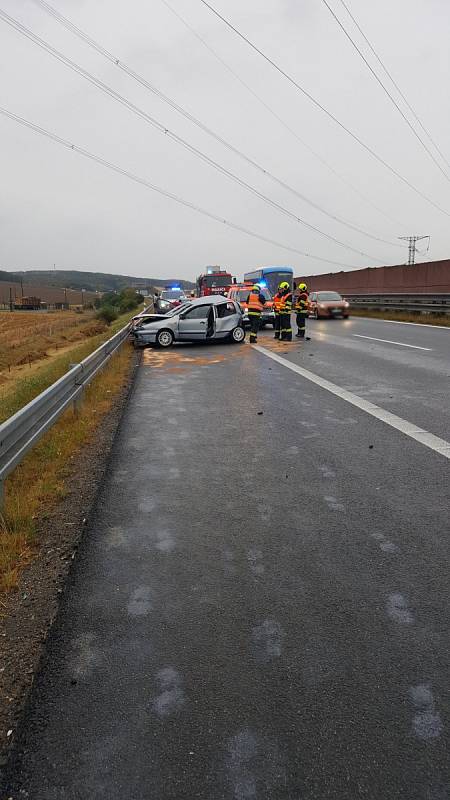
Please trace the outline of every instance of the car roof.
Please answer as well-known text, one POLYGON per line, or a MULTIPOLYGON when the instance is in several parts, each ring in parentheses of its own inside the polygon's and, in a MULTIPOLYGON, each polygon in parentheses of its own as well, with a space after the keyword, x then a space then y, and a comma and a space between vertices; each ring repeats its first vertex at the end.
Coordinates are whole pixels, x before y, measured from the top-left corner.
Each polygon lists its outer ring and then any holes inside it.
POLYGON ((210 295, 208 296, 204 296, 199 298, 193 299, 191 305, 193 306, 207 304, 211 304, 215 305, 217 304, 230 302, 230 299, 222 295, 210 295))

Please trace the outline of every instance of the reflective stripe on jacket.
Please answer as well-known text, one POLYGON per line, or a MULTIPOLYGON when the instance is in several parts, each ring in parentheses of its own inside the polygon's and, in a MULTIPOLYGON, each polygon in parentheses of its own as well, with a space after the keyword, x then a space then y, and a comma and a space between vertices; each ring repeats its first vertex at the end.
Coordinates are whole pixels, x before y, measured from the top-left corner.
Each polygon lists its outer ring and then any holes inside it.
POLYGON ((280 313, 282 314, 291 313, 292 309, 292 294, 293 293, 289 292, 288 293, 282 296, 281 301, 280 313))
POLYGON ((297 295, 295 305, 295 310, 298 314, 307 316, 308 312, 309 302, 308 293, 305 291, 297 295))
POLYGON ((282 304, 283 298, 281 294, 280 293, 276 293, 273 298, 273 306, 275 313, 275 314, 279 314, 282 304))
POLYGON ((264 308, 264 304, 261 299, 263 296, 259 293, 255 292, 251 292, 247 298, 248 314, 261 314, 264 308))

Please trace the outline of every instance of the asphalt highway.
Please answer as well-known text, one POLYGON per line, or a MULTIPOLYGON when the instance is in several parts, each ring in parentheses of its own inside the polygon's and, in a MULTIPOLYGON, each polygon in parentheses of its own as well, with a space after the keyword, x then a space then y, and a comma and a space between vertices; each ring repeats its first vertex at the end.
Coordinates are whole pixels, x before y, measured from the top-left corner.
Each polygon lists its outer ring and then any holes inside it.
MULTIPOLYGON (((442 437, 449 439, 450 349, 450 328, 441 328, 419 324, 400 323, 355 317, 348 320, 324 320, 307 322, 314 346, 308 347, 309 359, 307 366, 316 373, 442 437)), ((295 351, 294 357, 288 357, 298 363, 304 363, 304 356, 295 351)))
POLYGON ((450 331, 359 320, 309 323, 310 343, 274 344, 270 330, 260 333, 258 350, 249 345, 179 346, 168 352, 147 350, 117 439, 103 490, 67 587, 17 748, 5 797, 50 800, 444 800, 450 799, 450 638, 449 457, 433 448, 434 437, 449 440, 450 331), (421 442, 364 409, 368 401, 435 436, 421 442), (322 378, 362 399, 362 408, 313 381, 322 378))

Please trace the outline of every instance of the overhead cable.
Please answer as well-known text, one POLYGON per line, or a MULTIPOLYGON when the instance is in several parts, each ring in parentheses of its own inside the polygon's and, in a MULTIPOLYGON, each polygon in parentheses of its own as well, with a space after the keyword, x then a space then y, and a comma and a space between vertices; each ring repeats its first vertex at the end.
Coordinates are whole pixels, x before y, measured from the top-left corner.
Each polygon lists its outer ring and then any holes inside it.
POLYGON ((324 106, 300 84, 259 48, 230 22, 205 0, 199 0, 206 7, 245 42, 298 90, 365 150, 388 170, 412 190, 435 208, 450 218, 450 212, 444 209, 413 184, 374 150, 368 145, 356 134, 352 131, 324 106))
POLYGON ((381 87, 394 106, 424 149, 446 179, 450 182, 450 177, 436 158, 434 154, 422 138, 401 108, 395 99, 376 72, 335 12, 334 11, 327 0, 321 0, 328 10, 355 50, 359 55, 377 82, 381 87))
POLYGON ((24 118, 17 115, 5 108, 0 107, 0 113, 11 120, 63 146, 68 149, 117 173, 149 189, 228 227, 254 238, 296 254, 325 263, 340 267, 346 267, 351 269, 358 268, 353 265, 324 258, 274 240, 231 221, 209 211, 152 183, 148 180, 125 169, 59 136, 24 118))
POLYGON ((379 258, 375 257, 348 244, 325 232, 301 218, 296 214, 270 198, 191 144, 186 140, 176 134, 149 114, 110 87, 42 39, 21 23, 0 10, 0 19, 9 25, 55 58, 122 105, 172 140, 176 142, 197 157, 281 213, 325 238, 346 249, 374 261, 379 261, 379 258))
POLYGON ((438 153, 447 166, 450 168, 450 163, 432 136, 429 130, 424 125, 397 82, 377 52, 351 11, 345 0, 340 0, 341 3, 376 59, 387 76, 401 97, 411 113, 438 153))
POLYGON ((292 128, 285 120, 276 113, 273 109, 218 53, 187 21, 177 10, 173 8, 167 0, 160 0, 203 45, 222 65, 288 132, 324 166, 364 201, 391 223, 402 228, 403 223, 394 218, 365 195, 351 182, 301 138, 297 131, 292 128))
POLYGON ((252 166, 267 177, 306 203, 335 221, 362 235, 390 246, 400 247, 402 246, 369 232, 354 224, 330 212, 269 171, 226 140, 158 89, 145 78, 111 53, 68 19, 61 14, 44 0, 34 0, 34 2, 65 28, 90 46, 97 52, 124 72, 130 77, 156 96, 222 145, 252 166))

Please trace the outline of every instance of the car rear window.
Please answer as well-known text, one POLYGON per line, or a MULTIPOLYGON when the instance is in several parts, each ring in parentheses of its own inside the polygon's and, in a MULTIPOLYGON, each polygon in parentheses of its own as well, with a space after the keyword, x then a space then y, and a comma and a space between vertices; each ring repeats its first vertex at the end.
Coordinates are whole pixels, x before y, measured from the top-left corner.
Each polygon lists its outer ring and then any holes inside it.
POLYGON ((330 292, 319 292, 317 295, 317 299, 320 301, 341 301, 342 299, 341 295, 336 292, 330 292))

